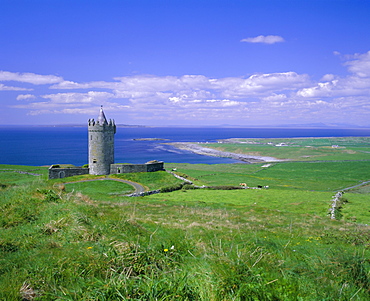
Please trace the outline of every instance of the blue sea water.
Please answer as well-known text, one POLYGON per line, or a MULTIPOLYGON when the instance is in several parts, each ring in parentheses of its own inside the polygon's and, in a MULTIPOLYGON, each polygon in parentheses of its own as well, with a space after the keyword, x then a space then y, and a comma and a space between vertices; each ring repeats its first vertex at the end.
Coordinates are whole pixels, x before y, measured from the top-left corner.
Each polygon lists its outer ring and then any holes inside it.
MULTIPOLYGON (((167 142, 213 142, 218 139, 235 138, 276 138, 311 137, 370 136, 370 129, 300 129, 274 128, 270 129, 264 128, 177 128, 155 127, 118 127, 115 137, 115 163, 144 163, 151 160, 156 160, 174 163, 200 163, 211 164, 240 162, 231 159, 212 157, 194 154, 190 152, 177 149, 171 146, 162 143, 167 142), (157 138, 166 139, 166 141, 133 140, 140 138, 157 138)), ((88 162, 87 127, 44 127, 0 126, 0 139, 1 143, 0 156, 0 164, 11 164, 36 166, 68 163, 80 166, 88 162)))

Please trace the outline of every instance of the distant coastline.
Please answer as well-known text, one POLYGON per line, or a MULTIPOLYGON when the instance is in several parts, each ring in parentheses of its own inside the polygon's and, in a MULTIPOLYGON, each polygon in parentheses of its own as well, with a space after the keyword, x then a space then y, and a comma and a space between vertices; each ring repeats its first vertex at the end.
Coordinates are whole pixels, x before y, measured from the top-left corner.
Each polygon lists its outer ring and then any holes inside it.
POLYGON ((204 144, 185 142, 175 142, 171 143, 164 143, 179 149, 189 151, 196 154, 201 155, 211 156, 224 158, 228 158, 241 161, 248 163, 255 163, 270 162, 285 161, 283 160, 272 157, 262 156, 256 156, 244 154, 239 154, 230 152, 226 152, 204 147, 204 144))

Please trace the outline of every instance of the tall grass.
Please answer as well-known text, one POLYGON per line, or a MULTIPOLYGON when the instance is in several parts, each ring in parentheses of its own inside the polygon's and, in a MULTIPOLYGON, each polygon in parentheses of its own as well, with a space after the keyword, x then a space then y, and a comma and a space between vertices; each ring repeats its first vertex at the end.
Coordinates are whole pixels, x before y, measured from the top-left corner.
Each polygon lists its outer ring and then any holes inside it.
MULTIPOLYGON (((313 300, 368 300, 370 288, 369 271, 369 227, 349 220, 330 220, 326 215, 332 193, 282 189, 222 191, 188 190, 135 198, 122 197, 120 202, 104 200, 66 189, 66 185, 55 185, 47 180, 27 184, 8 186, 0 191, 0 223, 1 227, 0 244, 0 300, 88 300, 313 300)), ((349 201, 343 209, 343 216, 352 210, 350 204, 364 205, 366 195, 347 193, 346 197, 349 201)), ((141 175, 135 175, 138 183, 141 175)))

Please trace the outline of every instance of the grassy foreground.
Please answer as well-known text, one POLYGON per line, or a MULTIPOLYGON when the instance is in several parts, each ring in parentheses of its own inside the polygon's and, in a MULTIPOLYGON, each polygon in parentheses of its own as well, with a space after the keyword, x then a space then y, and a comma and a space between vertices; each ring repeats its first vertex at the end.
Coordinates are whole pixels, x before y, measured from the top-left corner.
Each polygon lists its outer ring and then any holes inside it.
MULTIPOLYGON (((350 190, 344 195, 348 202, 341 209, 335 221, 328 218, 327 213, 334 191, 370 180, 368 162, 358 162, 351 166, 337 163, 297 163, 278 163, 265 169, 261 164, 203 165, 180 164, 166 165, 200 185, 237 185, 241 182, 248 182, 248 186, 269 185, 270 189, 208 190, 183 190, 143 197, 131 198, 119 194, 129 190, 125 184, 102 181, 93 189, 46 179, 46 169, 36 167, 0 166, 0 227, 0 300, 366 300, 370 299, 369 222, 369 189, 366 185, 350 190)), ((164 172, 155 173, 119 175, 130 180, 141 183, 150 190, 177 184, 179 180, 164 172)))

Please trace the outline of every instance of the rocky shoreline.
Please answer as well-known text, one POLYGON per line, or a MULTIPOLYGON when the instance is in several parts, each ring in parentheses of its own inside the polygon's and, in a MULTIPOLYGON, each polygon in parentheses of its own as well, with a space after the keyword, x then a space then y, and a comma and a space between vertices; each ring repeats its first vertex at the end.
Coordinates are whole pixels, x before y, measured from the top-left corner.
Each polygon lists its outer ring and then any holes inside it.
POLYGON ((209 156, 229 158, 240 161, 248 163, 254 163, 273 162, 282 161, 276 158, 264 156, 254 156, 246 154, 239 154, 230 152, 226 152, 204 147, 204 144, 184 142, 176 142, 172 143, 165 143, 182 150, 190 151, 197 154, 209 156))

